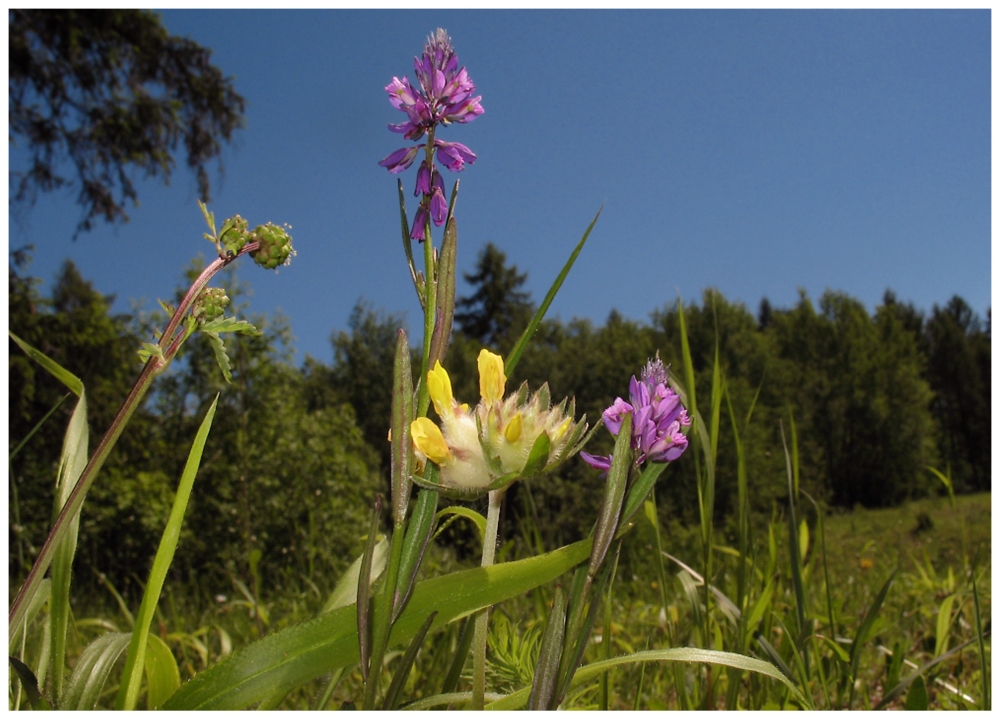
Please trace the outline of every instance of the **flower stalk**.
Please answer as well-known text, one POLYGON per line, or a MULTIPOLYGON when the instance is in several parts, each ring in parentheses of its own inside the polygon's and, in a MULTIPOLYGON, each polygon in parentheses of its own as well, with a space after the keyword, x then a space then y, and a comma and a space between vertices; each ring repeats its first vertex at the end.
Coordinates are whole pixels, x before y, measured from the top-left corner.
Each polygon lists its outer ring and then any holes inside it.
MULTIPOLYGON (((473 646, 474 661, 472 703, 472 710, 483 710, 485 702, 485 676, 487 641, 489 606, 479 612, 475 618, 473 646)), ((504 489, 489 491, 486 529, 484 535, 481 567, 488 567, 494 565, 498 533, 499 518, 504 489)))
POLYGON ((87 492, 130 419, 141 403, 153 380, 167 368, 190 333, 189 329, 180 327, 184 317, 207 283, 222 269, 238 257, 255 251, 260 247, 258 242, 247 243, 236 256, 216 258, 194 281, 169 321, 157 344, 159 352, 150 356, 130 392, 122 404, 80 476, 57 517, 24 583, 12 602, 9 612, 9 632, 16 632, 24 620, 27 609, 54 557, 56 549, 68 532, 73 518, 79 513, 87 492))

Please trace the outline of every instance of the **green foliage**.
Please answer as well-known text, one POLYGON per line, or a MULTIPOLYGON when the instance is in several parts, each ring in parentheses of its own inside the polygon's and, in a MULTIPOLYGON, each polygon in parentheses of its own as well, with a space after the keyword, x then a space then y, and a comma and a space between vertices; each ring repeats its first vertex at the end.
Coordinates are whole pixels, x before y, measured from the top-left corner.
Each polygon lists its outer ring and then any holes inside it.
POLYGON ((209 199, 208 162, 220 155, 221 147, 243 123, 244 100, 233 88, 232 81, 210 62, 211 51, 187 39, 170 36, 155 13, 144 10, 18 10, 9 12, 9 110, 11 142, 22 141, 29 155, 27 166, 11 175, 16 201, 31 203, 39 191, 48 192, 73 183, 64 173, 67 164, 75 171, 83 214, 76 233, 92 229, 95 220, 127 221, 126 202, 138 203, 132 172, 170 180, 179 144, 184 146, 186 164, 196 173, 201 198, 209 199))

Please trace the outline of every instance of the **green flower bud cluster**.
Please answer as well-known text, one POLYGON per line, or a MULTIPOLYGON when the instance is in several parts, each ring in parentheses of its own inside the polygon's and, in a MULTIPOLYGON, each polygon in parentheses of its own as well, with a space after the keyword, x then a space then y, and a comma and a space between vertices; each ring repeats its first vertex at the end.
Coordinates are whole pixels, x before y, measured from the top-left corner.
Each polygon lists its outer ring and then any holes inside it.
POLYGON ((205 288, 193 304, 192 315, 199 325, 203 325, 222 316, 225 308, 229 305, 230 299, 223 288, 205 288))
POLYGON ((296 254, 291 244, 291 236, 281 227, 269 223, 258 227, 251 234, 250 240, 260 242, 257 250, 250 252, 251 257, 260 265, 266 269, 274 269, 281 265, 289 264, 291 256, 296 254))
POLYGON ((248 222, 238 214, 225 221, 219 236, 219 243, 222 249, 223 255, 236 256, 250 240, 250 234, 248 231, 248 222))

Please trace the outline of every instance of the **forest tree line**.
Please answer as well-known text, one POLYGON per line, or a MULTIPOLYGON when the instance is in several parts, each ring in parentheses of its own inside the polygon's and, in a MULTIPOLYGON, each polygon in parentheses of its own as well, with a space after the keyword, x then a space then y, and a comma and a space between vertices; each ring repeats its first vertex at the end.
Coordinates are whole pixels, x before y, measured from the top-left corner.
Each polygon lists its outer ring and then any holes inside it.
MULTIPOLYGON (((195 338, 138 411, 88 496, 81 522, 77 570, 104 576, 121 591, 131 594, 147 571, 194 433, 213 397, 222 392, 173 569, 178 578, 206 593, 240 580, 259 584, 262 565, 275 583, 284 575, 338 575, 359 552, 375 494, 388 491, 388 428, 393 350, 403 318, 361 301, 350 314, 349 329, 332 334, 333 363, 309 357, 299 366, 292 359, 288 319, 248 313, 236 278, 226 279, 234 311, 258 325, 260 335, 229 340, 234 382, 225 384, 208 344, 195 338)), ((803 291, 793 308, 775 308, 764 298, 756 313, 708 289, 699 302, 683 306, 700 401, 707 404, 716 350, 726 385, 718 463, 716 513, 724 521, 736 499, 736 467, 730 417, 736 422, 746 456, 752 507, 768 516, 788 493, 784 445, 795 431, 802 489, 832 507, 887 506, 943 490, 928 466, 950 474, 956 492, 990 491, 990 319, 983 320, 957 295, 926 313, 886 292, 874 313, 845 293, 827 291, 814 303, 803 291)), ((23 253, 15 253, 9 273, 10 330, 79 376, 86 386, 93 448, 141 369, 136 351, 163 319, 155 314, 111 314, 112 298, 103 296, 67 261, 48 296, 40 296, 23 253)), ((628 320, 613 310, 601 326, 587 319, 545 320, 507 386, 527 380, 533 390, 547 380, 554 398, 571 396, 592 425, 656 353, 682 377, 678 301, 666 297, 646 322, 628 320)), ((10 449, 22 441, 54 405, 61 404, 12 460, 9 487, 9 570, 12 587, 27 570, 51 519, 53 486, 62 438, 73 404, 63 388, 10 343, 10 449)), ((475 358, 483 346, 504 354, 514 344, 536 308, 520 273, 494 245, 486 245, 467 281, 469 292, 460 300, 447 363, 457 399, 473 402, 479 397, 475 358)), ((520 513, 532 513, 546 543, 576 539, 590 528, 600 495, 601 474, 579 462, 571 462, 553 476, 512 487, 504 523, 511 528, 520 513)), ((675 522, 698 521, 694 463, 682 459, 661 478, 657 492, 658 510, 675 522)), ((588 450, 601 455, 611 450, 611 437, 599 431, 588 450)), ((457 546, 470 540, 454 534, 457 546)))

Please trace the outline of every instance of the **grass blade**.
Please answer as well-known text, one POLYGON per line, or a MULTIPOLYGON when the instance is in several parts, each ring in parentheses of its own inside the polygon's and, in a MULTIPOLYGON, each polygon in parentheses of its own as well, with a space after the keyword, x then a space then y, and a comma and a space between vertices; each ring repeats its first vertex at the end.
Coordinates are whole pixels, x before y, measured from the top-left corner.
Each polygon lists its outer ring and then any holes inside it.
POLYGON ((116 702, 116 709, 132 710, 136 706, 142 677, 150 625, 158 603, 167 572, 173 560, 187 507, 216 410, 218 399, 217 394, 200 426, 193 443, 181 477, 171 510, 155 556, 134 627, 125 667, 116 702))
POLYGON ((109 632, 95 639, 82 653, 59 701, 59 709, 64 710, 94 710, 103 692, 106 681, 115 663, 126 650, 133 634, 109 632))
POLYGON ((504 362, 505 371, 508 376, 512 376, 515 368, 528 343, 538 327, 587 240, 603 209, 603 205, 597 213, 573 251, 559 274, 556 278, 545 297, 529 324, 504 362))
POLYGON ((566 621, 566 599, 562 588, 557 586, 554 594, 553 605, 547 618, 543 637, 527 705, 530 710, 550 710, 559 674, 559 665, 565 639, 566 621))
MULTIPOLYGON (((699 663, 725 666, 758 673, 783 683, 804 708, 811 709, 811 704, 806 696, 773 665, 760 659, 728 652, 689 647, 660 650, 648 650, 592 663, 578 669, 572 683, 575 687, 599 676, 610 668, 633 663, 657 661, 699 663)), ((530 689, 524 688, 486 706, 490 710, 513 710, 522 707, 527 700, 530 689)))
POLYGON ((383 710, 394 710, 398 708, 402 691, 419 650, 437 612, 432 612, 413 638, 396 669, 395 674, 384 699, 382 707, 383 710))
MULTIPOLYGON (((36 677, 24 663, 13 657, 8 658, 27 695, 30 707, 34 710, 53 710, 51 702, 40 693, 36 677)), ((11 709, 18 709, 17 705, 12 705, 11 709)))

